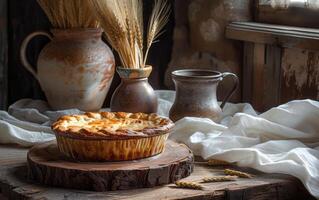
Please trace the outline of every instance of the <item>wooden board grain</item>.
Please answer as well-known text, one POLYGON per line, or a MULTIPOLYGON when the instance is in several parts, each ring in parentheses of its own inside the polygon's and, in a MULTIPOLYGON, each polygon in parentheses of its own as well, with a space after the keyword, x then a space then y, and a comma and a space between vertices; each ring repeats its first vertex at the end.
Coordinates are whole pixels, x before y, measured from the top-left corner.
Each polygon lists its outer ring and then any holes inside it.
POLYGON ((182 178, 189 176, 193 170, 193 154, 185 145, 176 143, 171 141, 167 142, 164 152, 156 156, 138 160, 114 162, 77 162, 69 159, 59 152, 56 142, 54 141, 35 146, 29 152, 27 157, 28 163, 29 178, 42 184, 77 189, 98 191, 119 190, 148 187, 153 187, 174 182, 182 178))
MULTIPOLYGON (((264 174, 251 169, 239 168, 232 166, 225 166, 228 168, 233 168, 251 173, 256 176, 252 179, 240 179, 235 182, 209 183, 205 184, 206 190, 202 191, 198 190, 183 189, 175 188, 173 184, 151 188, 147 188, 128 190, 100 192, 96 192, 80 190, 73 190, 41 185, 27 180, 27 171, 26 160, 26 156, 27 150, 25 149, 3 146, 0 145, 0 161, 7 160, 5 166, 0 162, 0 190, 6 198, 15 200, 26 199, 37 200, 41 199, 50 200, 76 200, 99 199, 119 200, 126 199, 134 200, 147 199, 151 199, 155 200, 162 199, 170 200, 181 199, 189 199, 196 200, 209 199, 220 200, 224 199, 233 200, 241 199, 250 200, 256 199, 260 200, 273 199, 281 200, 296 199, 305 199, 310 200, 314 199, 304 188, 300 181, 293 177, 281 174, 264 174), (12 158, 11 162, 6 158, 12 158)), ((192 181, 197 180, 205 176, 222 175, 224 167, 212 167, 196 164, 193 173, 184 180, 192 181)))

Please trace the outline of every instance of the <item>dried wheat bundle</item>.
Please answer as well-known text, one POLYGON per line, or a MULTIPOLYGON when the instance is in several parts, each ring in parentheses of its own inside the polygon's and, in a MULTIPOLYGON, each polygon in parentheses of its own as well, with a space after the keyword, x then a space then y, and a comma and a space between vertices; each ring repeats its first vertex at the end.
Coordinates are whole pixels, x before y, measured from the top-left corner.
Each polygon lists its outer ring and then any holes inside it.
POLYGON ((232 176, 229 175, 225 176, 216 176, 208 177, 204 177, 202 180, 203 183, 216 182, 232 181, 236 180, 239 177, 237 176, 232 176))
POLYGON ((177 181, 176 183, 175 181, 175 185, 180 188, 185 188, 198 190, 202 190, 205 188, 200 184, 195 182, 187 181, 177 181))
POLYGON ((244 178, 251 178, 254 177, 250 174, 243 172, 235 170, 229 169, 225 169, 224 172, 226 175, 232 175, 244 178))
POLYGON ((38 3, 44 11, 48 18, 54 28, 66 29, 71 28, 95 28, 99 27, 99 24, 91 10, 88 5, 88 0, 37 0, 38 3))
POLYGON ((118 53, 124 68, 143 68, 145 65, 149 50, 152 44, 158 37, 160 35, 163 28, 168 21, 170 10, 166 0, 155 0, 154 6, 147 29, 146 42, 144 39, 143 5, 142 0, 89 0, 92 9, 95 13, 103 28, 107 39, 111 45, 118 53))

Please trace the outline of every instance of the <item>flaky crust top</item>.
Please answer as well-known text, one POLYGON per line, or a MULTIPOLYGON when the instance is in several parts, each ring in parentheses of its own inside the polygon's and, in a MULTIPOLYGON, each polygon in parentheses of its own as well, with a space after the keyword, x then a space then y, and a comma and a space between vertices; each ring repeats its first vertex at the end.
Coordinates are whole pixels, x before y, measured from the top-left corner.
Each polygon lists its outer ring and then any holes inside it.
POLYGON ((172 128, 174 124, 170 119, 162 117, 156 114, 133 113, 117 112, 89 112, 79 115, 68 115, 60 117, 52 126, 53 131, 57 134, 79 139, 123 139, 147 137, 151 137, 157 135, 165 134, 172 128))

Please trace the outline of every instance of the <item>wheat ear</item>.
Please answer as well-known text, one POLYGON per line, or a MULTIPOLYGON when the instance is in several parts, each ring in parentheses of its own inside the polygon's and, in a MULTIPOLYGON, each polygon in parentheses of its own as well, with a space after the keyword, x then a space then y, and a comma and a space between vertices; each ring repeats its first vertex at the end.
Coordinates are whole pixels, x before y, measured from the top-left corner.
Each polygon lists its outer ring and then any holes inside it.
POLYGON ((203 183, 216 182, 232 181, 236 180, 239 177, 237 176, 213 176, 211 177, 204 177, 202 180, 203 183))
POLYGON ((146 51, 144 57, 144 64, 146 63, 147 55, 148 57, 149 50, 152 44, 160 35, 162 30, 167 23, 169 19, 170 12, 170 8, 167 2, 167 0, 155 0, 154 8, 153 9, 149 22, 147 34, 146 49, 146 51))
POLYGON ((239 171, 230 169, 225 169, 224 172, 226 175, 232 175, 237 176, 243 178, 252 178, 252 175, 251 174, 239 171))
POLYGON ((175 181, 175 185, 180 188, 185 188, 198 190, 202 190, 205 188, 200 184, 195 182, 187 181, 177 181, 176 183, 175 181))

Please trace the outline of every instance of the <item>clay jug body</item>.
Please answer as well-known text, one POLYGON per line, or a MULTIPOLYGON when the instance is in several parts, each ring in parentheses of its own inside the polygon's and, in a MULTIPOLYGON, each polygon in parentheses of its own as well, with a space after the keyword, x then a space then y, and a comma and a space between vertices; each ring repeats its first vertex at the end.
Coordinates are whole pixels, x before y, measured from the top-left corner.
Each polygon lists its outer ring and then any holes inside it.
POLYGON ((112 96, 110 105, 111 111, 119 111, 135 113, 139 112, 148 113, 157 113, 157 103, 158 105, 157 98, 155 92, 149 83, 148 78, 152 70, 152 66, 146 66, 148 67, 137 69, 133 69, 117 67, 117 71, 121 78, 121 83, 116 89, 112 96))
POLYGON ((221 73, 216 71, 204 70, 179 70, 172 72, 173 80, 175 84, 176 94, 174 103, 170 110, 169 116, 174 122, 184 117, 200 117, 209 118, 216 122, 220 120, 222 109, 226 102, 236 90, 238 83, 238 79, 236 75, 231 73, 221 73), (231 91, 226 97, 220 107, 217 101, 217 90, 218 84, 222 79, 227 76, 232 76, 235 82, 234 86, 231 91))
POLYGON ((37 79, 48 100, 49 105, 55 110, 64 109, 77 108, 84 111, 98 111, 102 106, 114 75, 114 57, 112 52, 108 46, 101 39, 102 29, 56 29, 52 31, 53 37, 49 34, 44 32, 35 32, 29 35, 22 44, 21 51, 21 57, 24 65, 37 79), (29 41, 37 35, 43 35, 48 37, 52 40, 42 50, 38 58, 37 67, 37 73, 34 69, 26 60, 25 52, 29 41))

